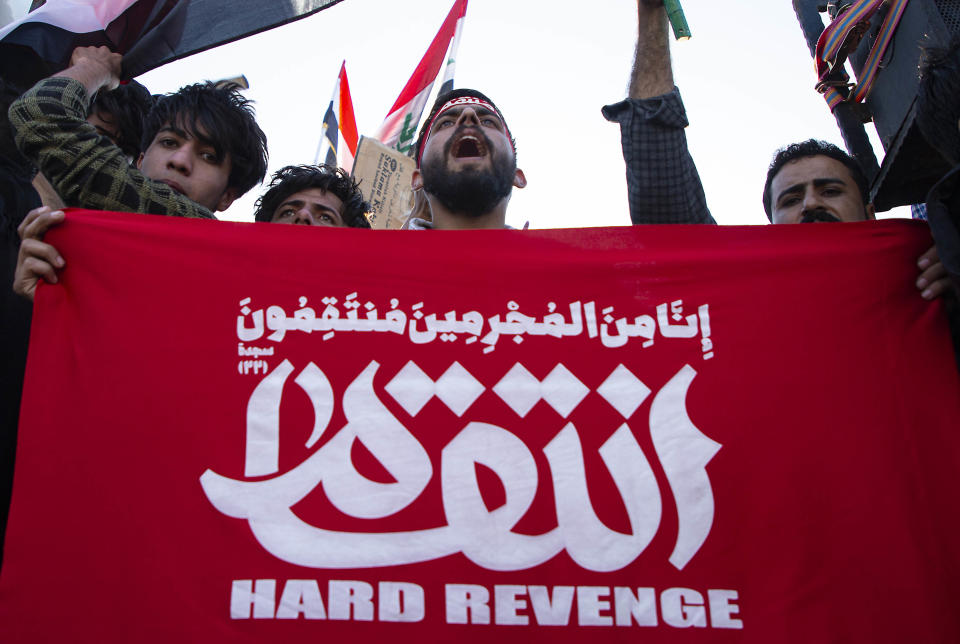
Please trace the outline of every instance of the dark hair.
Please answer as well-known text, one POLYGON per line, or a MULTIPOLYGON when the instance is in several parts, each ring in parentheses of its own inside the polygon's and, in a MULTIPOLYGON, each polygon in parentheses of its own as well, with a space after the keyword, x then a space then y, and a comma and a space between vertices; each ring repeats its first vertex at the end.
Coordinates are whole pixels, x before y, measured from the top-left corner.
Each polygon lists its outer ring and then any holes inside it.
POLYGON ((142 149, 146 150, 162 127, 168 124, 183 129, 192 136, 210 143, 220 157, 229 156, 232 164, 227 186, 238 190, 237 198, 263 180, 267 166, 267 145, 266 136, 257 124, 250 101, 241 95, 234 84, 215 84, 209 81, 184 87, 174 93, 162 96, 148 116, 143 128, 142 149))
POLYGON ((763 206, 768 218, 772 221, 772 205, 771 185, 776 176, 786 164, 799 159, 815 156, 825 156, 841 162, 849 171, 860 192, 864 206, 870 202, 868 181, 862 169, 856 159, 833 144, 821 140, 809 139, 809 140, 792 144, 778 150, 768 170, 763 192, 763 206))
POLYGON ((488 103, 492 106, 503 123, 511 142, 515 155, 516 153, 516 143, 511 135, 505 119, 500 111, 493 102, 489 98, 479 91, 465 88, 451 90, 438 96, 427 118, 424 122, 419 133, 414 150, 414 157, 418 162, 418 168, 422 149, 428 134, 427 130, 440 109, 449 101, 453 99, 467 96, 478 98, 488 103))
MULTIPOLYGON (((41 205, 39 196, 30 184, 36 173, 36 168, 16 147, 14 136, 8 116, 8 106, 21 95, 22 89, 10 81, 0 77, 0 167, 4 176, 0 184, 0 240, 5 244, 9 240, 19 244, 17 228, 30 210, 41 205)), ((16 249, 18 245, 13 245, 12 249, 16 249)))
POLYGON ((255 222, 270 222, 274 212, 284 200, 294 193, 313 188, 317 188, 336 196, 344 203, 343 219, 347 227, 370 228, 366 213, 371 210, 370 204, 365 201, 358 185, 344 170, 327 164, 315 165, 286 166, 274 173, 271 179, 268 190, 255 203, 255 222))
POLYGON ((960 36, 954 36, 946 47, 939 47, 929 44, 923 47, 920 62, 920 80, 918 89, 916 121, 924 138, 949 161, 953 163, 960 161, 960 130, 957 125, 960 120, 960 36))
POLYGON ((154 99, 147 89, 139 83, 131 80, 127 84, 121 85, 112 91, 98 92, 90 107, 89 114, 93 115, 102 114, 116 127, 118 138, 116 143, 127 156, 136 158, 143 149, 142 144, 144 125, 147 116, 154 105, 154 99))
POLYGON ((21 154, 16 145, 14 135, 8 116, 8 110, 11 103, 18 99, 24 90, 10 81, 0 78, 0 156, 24 169, 30 169, 31 175, 35 170, 31 163, 21 154))

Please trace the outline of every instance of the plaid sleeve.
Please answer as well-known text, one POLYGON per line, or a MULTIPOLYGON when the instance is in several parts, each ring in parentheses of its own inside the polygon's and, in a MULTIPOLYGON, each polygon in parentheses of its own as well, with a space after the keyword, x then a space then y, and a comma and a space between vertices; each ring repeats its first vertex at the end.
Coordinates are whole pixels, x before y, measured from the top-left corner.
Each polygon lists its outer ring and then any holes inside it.
POLYGON ((629 99, 603 107, 602 112, 607 120, 620 123, 623 154, 626 166, 630 213, 633 224, 716 224, 707 206, 703 189, 696 167, 688 150, 684 129, 689 124, 678 88, 674 89, 671 93, 648 99, 629 99))
POLYGON ((17 145, 24 155, 38 166, 68 206, 112 211, 131 212, 209 219, 215 218, 210 211, 163 184, 151 180, 130 165, 121 150, 85 121, 89 102, 84 86, 78 81, 63 77, 53 77, 41 81, 10 106, 9 117, 17 145))

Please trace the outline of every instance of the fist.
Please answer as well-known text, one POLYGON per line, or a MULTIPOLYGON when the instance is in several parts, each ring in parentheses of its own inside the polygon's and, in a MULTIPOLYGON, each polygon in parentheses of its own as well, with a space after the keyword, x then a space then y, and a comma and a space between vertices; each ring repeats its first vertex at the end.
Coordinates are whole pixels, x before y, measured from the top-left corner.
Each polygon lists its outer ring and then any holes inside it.
POLYGON ((69 67, 83 67, 92 72, 101 76, 104 81, 104 86, 110 89, 117 87, 120 80, 122 55, 113 52, 107 47, 102 46, 98 47, 79 47, 73 50, 69 67))

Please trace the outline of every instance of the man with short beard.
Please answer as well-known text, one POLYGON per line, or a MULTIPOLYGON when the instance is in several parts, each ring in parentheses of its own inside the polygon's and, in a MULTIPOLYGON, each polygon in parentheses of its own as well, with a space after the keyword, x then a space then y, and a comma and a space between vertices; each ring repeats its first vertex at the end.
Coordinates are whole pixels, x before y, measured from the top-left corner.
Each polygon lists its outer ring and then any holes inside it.
POLYGON ((506 211, 513 187, 522 188, 527 184, 523 172, 517 168, 515 143, 502 115, 489 98, 476 90, 458 89, 439 95, 419 135, 415 148, 417 167, 411 178, 414 191, 422 189, 429 203, 432 221, 412 217, 407 227, 414 230, 433 229, 443 230, 505 229, 506 211))

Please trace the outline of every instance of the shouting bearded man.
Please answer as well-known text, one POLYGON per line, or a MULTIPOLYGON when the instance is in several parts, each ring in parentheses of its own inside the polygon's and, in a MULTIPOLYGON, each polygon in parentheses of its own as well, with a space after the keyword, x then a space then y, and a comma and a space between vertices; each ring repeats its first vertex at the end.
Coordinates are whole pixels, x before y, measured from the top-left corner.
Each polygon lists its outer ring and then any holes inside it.
POLYGON ((522 188, 527 184, 523 172, 517 168, 515 143, 500 111, 486 96, 476 90, 458 89, 440 95, 419 135, 416 145, 417 168, 412 175, 412 185, 415 192, 422 189, 432 213, 432 222, 414 217, 407 223, 410 229, 439 229, 456 230, 505 228, 506 209, 514 187, 522 188))

